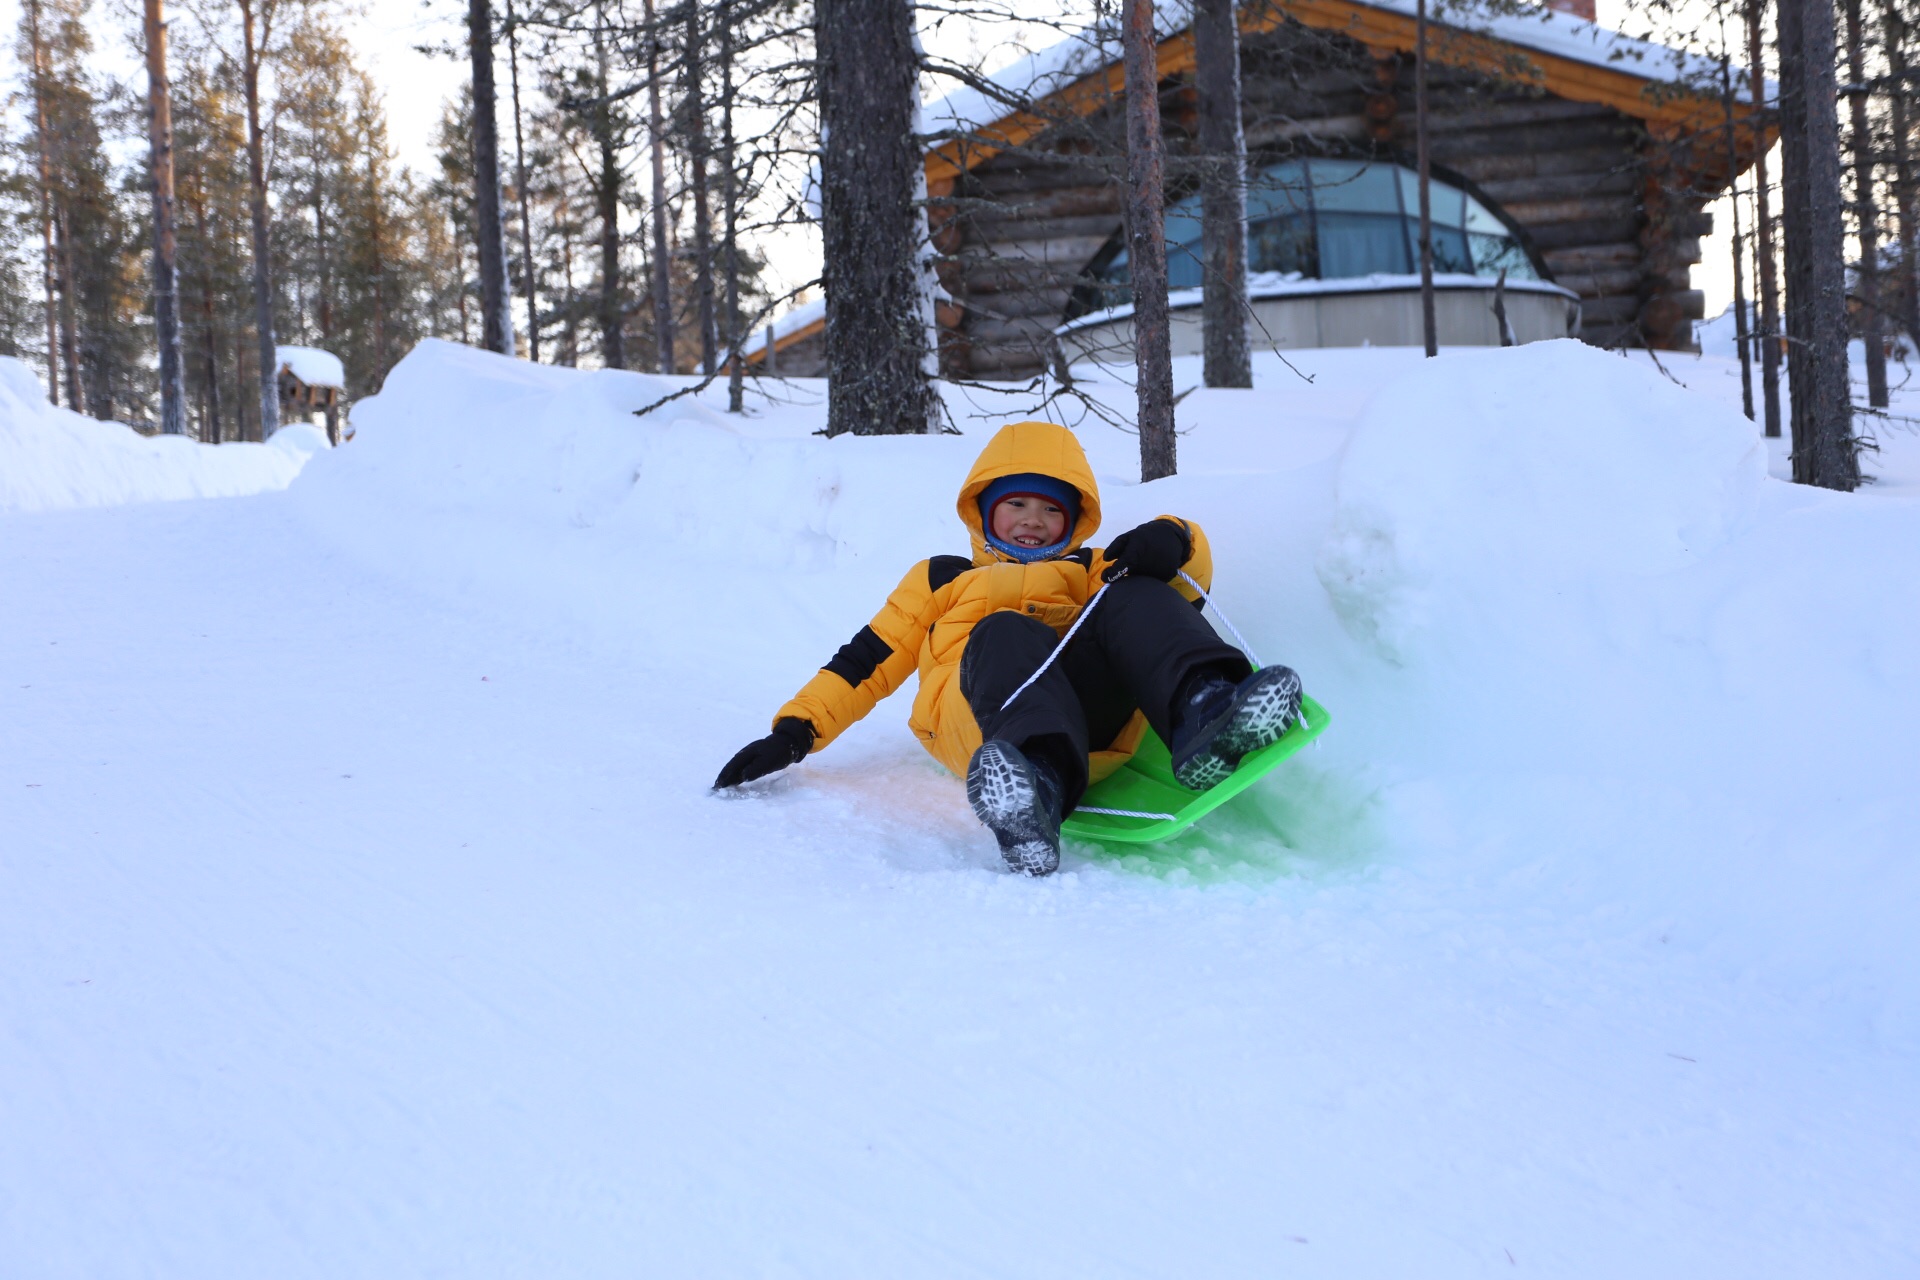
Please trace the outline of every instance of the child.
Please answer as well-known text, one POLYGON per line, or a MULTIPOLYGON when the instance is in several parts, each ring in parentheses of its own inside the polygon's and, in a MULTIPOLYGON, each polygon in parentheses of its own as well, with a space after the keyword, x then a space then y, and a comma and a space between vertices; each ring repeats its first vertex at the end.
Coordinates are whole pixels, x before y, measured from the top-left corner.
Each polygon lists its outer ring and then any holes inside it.
POLYGON ((1182 569, 1204 588, 1210 582, 1211 554, 1199 526, 1165 515, 1123 534, 1101 552, 1081 545, 1100 525, 1098 486, 1074 434, 1052 423, 1022 422, 1001 429, 978 457, 958 497, 957 512, 971 534, 972 557, 939 555, 914 565, 875 617, 775 715, 772 734, 740 750, 721 772, 714 786, 731 787, 779 770, 827 744, 918 669, 919 685, 909 724, 929 752, 966 781, 969 801, 1013 870, 1038 877, 1058 868, 1060 823, 1091 783, 1115 771, 1139 745, 1149 724, 1170 747, 1178 780, 1198 791, 1230 775, 1243 755, 1278 739, 1299 713, 1300 682, 1290 669, 1272 666, 1254 674, 1242 653, 1222 642, 1200 615, 1198 594, 1175 578, 1182 569), (1065 651, 1023 690, 1103 583, 1109 587, 1065 651))

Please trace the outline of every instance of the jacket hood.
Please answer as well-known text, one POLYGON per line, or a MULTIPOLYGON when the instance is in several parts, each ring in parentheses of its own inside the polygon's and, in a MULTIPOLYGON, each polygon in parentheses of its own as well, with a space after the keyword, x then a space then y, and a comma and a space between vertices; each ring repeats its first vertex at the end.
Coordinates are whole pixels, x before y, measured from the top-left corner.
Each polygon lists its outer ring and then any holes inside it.
POLYGON ((1099 529, 1101 515, 1097 484, 1083 450, 1073 433, 1061 425, 1038 421, 1027 421, 1004 426, 986 445, 972 467, 955 503, 959 517, 969 532, 974 564, 981 565, 1009 559, 987 544, 978 500, 989 484, 1001 477, 1026 473, 1041 473, 1073 485, 1080 495, 1080 513, 1061 553, 1073 552, 1099 529))

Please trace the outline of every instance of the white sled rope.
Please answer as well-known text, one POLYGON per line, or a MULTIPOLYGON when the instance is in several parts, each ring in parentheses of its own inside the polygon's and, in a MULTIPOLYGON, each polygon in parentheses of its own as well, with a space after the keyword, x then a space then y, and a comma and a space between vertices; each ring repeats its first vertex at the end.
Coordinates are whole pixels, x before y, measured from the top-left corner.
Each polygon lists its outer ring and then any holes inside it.
MULTIPOLYGON (((1002 704, 1002 712, 1047 671, 1094 609, 1110 586, 1111 582, 1103 584, 1082 610, 1060 642, 1039 666, 1002 704)), ((1183 570, 1177 570, 1178 577, 1192 588, 1226 628, 1238 646, 1245 653, 1254 669, 1259 670, 1264 665, 1251 646, 1201 585, 1183 570)), ((1115 809, 1081 805, 1074 811, 1147 820, 1176 820, 1178 815, 1156 812, 1115 809)), ((1308 724, 1303 708, 1298 714, 1299 722, 1303 727, 1308 724)))

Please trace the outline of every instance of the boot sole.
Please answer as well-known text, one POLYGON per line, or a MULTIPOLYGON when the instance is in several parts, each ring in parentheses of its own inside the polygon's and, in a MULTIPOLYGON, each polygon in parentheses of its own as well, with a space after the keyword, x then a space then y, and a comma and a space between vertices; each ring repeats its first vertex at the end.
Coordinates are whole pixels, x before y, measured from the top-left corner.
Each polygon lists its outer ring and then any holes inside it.
POLYGON ((995 834, 1003 857, 1010 870, 1035 877, 1053 873, 1059 865, 1058 830, 1048 821, 1032 764, 1010 746, 997 740, 986 743, 974 754, 967 774, 967 796, 978 819, 995 834))
POLYGON ((1256 674, 1248 686, 1237 693, 1234 704, 1217 719, 1218 728, 1199 737, 1205 747, 1175 765, 1175 778, 1189 790, 1204 791, 1222 783, 1236 770, 1242 757, 1278 741, 1298 718, 1302 686, 1296 673, 1285 667, 1269 667, 1256 674))

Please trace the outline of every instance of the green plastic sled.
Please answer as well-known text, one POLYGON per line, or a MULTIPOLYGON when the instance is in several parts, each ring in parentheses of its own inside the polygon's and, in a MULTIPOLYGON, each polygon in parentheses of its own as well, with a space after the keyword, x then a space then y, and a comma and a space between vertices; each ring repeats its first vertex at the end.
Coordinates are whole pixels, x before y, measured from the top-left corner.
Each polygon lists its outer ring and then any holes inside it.
POLYGON ((1102 843, 1153 843, 1179 835, 1205 815, 1243 791, 1320 735, 1329 723, 1328 713, 1313 699, 1302 696, 1303 723, 1296 723, 1277 741, 1243 758, 1233 775, 1204 793, 1183 788, 1173 777, 1169 749, 1150 729, 1136 754, 1118 771, 1089 789, 1078 808, 1061 823, 1063 836, 1102 843), (1096 809, 1125 810, 1127 814, 1091 812, 1096 809))

